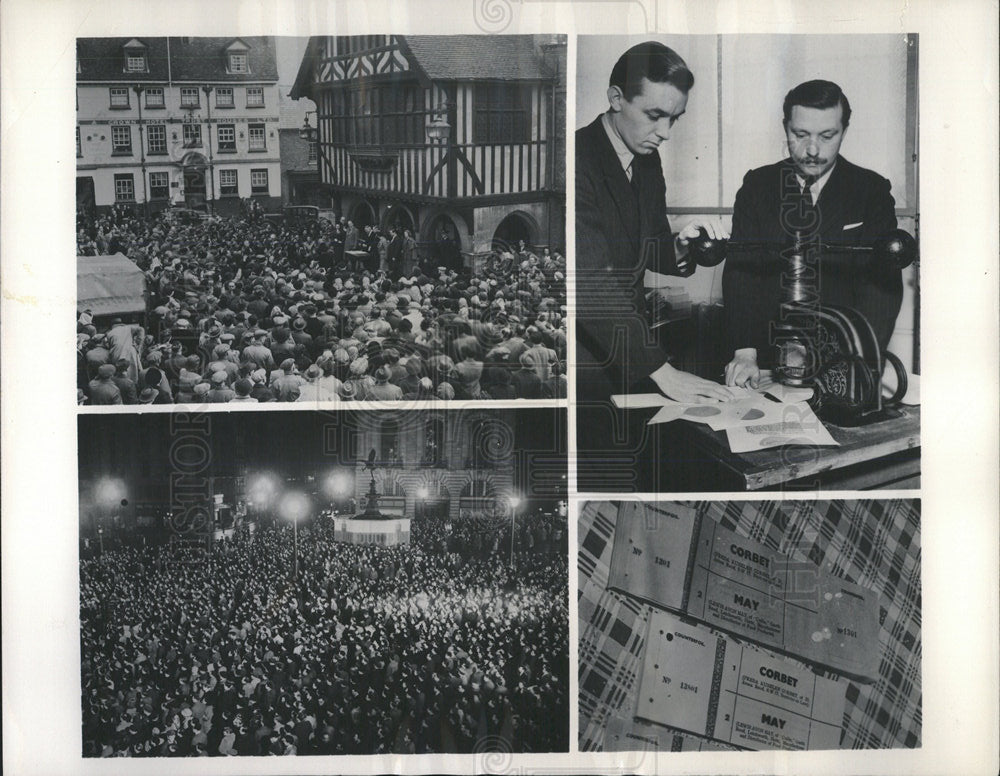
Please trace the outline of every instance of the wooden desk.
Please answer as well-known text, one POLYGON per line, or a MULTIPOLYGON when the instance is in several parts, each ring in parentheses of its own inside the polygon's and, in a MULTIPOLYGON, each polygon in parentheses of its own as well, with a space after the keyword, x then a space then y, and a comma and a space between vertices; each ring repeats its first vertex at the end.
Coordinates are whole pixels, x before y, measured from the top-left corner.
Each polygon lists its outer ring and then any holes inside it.
POLYGON ((697 477, 707 490, 750 491, 764 489, 810 490, 821 489, 861 490, 875 488, 915 489, 920 487, 920 407, 899 407, 900 417, 854 428, 841 428, 827 423, 827 428, 841 446, 816 448, 794 446, 737 454, 730 452, 725 432, 715 432, 703 424, 684 422, 684 436, 698 454, 700 472, 697 477))

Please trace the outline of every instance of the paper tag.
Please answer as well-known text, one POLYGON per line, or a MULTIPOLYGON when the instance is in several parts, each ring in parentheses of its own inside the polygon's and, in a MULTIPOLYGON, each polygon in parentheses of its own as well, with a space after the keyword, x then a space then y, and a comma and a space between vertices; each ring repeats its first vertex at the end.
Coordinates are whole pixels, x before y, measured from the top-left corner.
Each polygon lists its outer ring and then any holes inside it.
POLYGON ((876 594, 824 572, 810 562, 798 562, 723 528, 712 521, 705 521, 701 526, 689 587, 687 614, 709 624, 864 680, 873 681, 878 675, 878 600, 876 594))
POLYGON ((791 662, 739 644, 724 636, 710 633, 707 629, 685 623, 667 612, 654 612, 650 618, 638 697, 637 717, 749 749, 825 749, 838 748, 845 701, 845 689, 841 682, 819 676, 791 662))
POLYGON ((633 502, 623 502, 620 506, 615 529, 615 537, 609 575, 608 587, 664 607, 678 609, 684 606, 685 581, 689 572, 688 565, 691 560, 697 515, 695 510, 682 505, 633 502))

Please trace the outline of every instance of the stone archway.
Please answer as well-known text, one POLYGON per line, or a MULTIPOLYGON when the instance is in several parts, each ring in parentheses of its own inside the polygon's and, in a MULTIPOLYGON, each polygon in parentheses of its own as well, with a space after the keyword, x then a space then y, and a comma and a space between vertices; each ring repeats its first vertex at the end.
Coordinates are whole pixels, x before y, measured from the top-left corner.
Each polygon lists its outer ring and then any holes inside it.
POLYGON ((516 253, 522 239, 529 249, 538 243, 539 227, 534 218, 522 211, 513 211, 503 218, 494 232, 491 244, 492 250, 501 253, 507 251, 516 253))
POLYGON ((190 152, 183 157, 181 165, 184 189, 185 206, 192 209, 203 209, 207 208, 208 190, 207 184, 208 168, 208 163, 205 156, 197 152, 190 152))
POLYGON ((353 206, 349 218, 359 230, 363 230, 365 226, 375 226, 377 222, 376 214, 375 210, 369 202, 365 200, 360 200, 353 206))

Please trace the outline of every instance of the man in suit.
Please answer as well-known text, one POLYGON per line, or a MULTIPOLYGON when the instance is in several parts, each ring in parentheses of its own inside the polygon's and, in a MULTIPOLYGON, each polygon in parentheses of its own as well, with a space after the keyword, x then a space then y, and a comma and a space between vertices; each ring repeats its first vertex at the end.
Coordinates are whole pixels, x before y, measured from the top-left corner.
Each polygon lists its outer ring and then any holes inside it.
MULTIPOLYGON (((734 203, 732 241, 754 241, 792 244, 797 233, 805 245, 814 240, 826 244, 869 245, 897 226, 889 181, 874 172, 853 164, 838 153, 851 119, 851 106, 839 86, 829 81, 815 80, 799 84, 786 95, 782 114, 790 158, 747 173, 734 203)), ((788 266, 777 250, 729 253, 723 273, 723 293, 733 359, 726 368, 727 385, 757 385, 760 367, 769 368, 775 365, 777 350, 770 337, 772 323, 780 322, 780 306, 783 298, 782 277, 788 266)), ((872 262, 868 254, 837 253, 828 249, 821 255, 815 290, 820 304, 848 306, 862 313, 872 325, 881 350, 886 350, 903 297, 900 270, 872 262)))
POLYGON ((694 77, 680 56, 659 42, 645 42, 628 49, 613 67, 607 92, 609 110, 576 134, 577 370, 576 374, 578 443, 581 482, 590 467, 599 478, 618 462, 626 475, 644 481, 655 466, 657 454, 649 449, 645 426, 648 416, 618 412, 609 398, 613 395, 657 390, 674 399, 685 401, 723 401, 732 397, 725 387, 673 368, 651 332, 646 311, 644 282, 647 272, 681 275, 688 267, 687 246, 702 227, 715 238, 727 236, 715 221, 694 221, 674 238, 665 211, 665 185, 658 146, 668 138, 673 124, 683 115, 694 77))

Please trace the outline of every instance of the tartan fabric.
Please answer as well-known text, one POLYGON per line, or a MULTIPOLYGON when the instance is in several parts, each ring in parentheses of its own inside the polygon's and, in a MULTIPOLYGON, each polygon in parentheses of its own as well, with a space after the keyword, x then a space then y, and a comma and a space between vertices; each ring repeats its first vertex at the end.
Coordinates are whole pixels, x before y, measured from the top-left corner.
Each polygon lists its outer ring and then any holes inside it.
MULTIPOLYGON (((870 686, 847 680, 841 749, 920 747, 922 724, 921 659, 920 500, 899 500, 817 501, 718 501, 682 502, 725 527, 803 562, 809 562, 880 594, 880 664, 878 680, 870 686)), ((667 751, 724 747, 692 734, 645 725, 632 728, 642 735, 624 736, 632 721, 644 643, 645 624, 652 607, 607 589, 618 502, 589 502, 581 506, 579 521, 580 548, 578 553, 579 677, 579 744, 581 751, 656 749, 667 751)))

